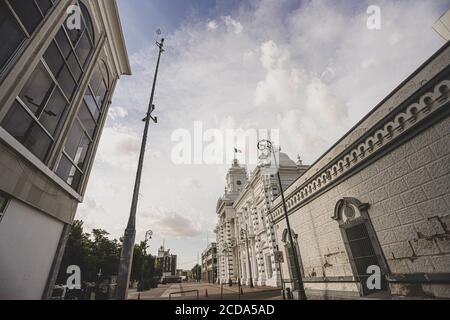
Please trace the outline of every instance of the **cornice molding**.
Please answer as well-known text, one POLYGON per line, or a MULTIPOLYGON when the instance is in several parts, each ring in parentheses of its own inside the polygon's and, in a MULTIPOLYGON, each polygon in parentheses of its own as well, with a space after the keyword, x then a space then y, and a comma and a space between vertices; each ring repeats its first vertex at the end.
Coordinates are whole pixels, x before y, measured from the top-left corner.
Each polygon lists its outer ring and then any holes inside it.
POLYGON ((95 10, 98 19, 97 23, 101 24, 101 29, 105 30, 107 37, 108 48, 107 52, 111 54, 111 59, 115 69, 115 76, 119 77, 122 75, 131 75, 131 69, 127 50, 124 38, 121 22, 116 0, 108 0, 92 1, 91 3, 95 10))

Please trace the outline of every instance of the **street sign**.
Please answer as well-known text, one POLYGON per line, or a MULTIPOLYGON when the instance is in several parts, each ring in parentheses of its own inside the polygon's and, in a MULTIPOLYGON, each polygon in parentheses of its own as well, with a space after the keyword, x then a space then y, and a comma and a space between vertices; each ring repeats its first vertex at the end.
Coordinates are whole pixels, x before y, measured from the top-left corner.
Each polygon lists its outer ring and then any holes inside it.
POLYGON ((284 263, 284 256, 282 251, 277 251, 275 254, 275 259, 276 263, 284 263))

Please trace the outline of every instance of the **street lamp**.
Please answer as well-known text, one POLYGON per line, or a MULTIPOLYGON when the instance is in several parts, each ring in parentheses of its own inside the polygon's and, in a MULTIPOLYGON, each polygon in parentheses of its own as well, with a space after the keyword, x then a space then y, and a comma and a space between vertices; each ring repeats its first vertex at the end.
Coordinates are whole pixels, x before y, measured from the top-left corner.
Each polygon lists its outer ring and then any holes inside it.
POLYGON ((147 246, 149 240, 152 239, 153 233, 153 231, 152 230, 148 230, 145 235, 145 237, 144 244, 145 242, 144 249, 144 255, 146 255, 146 249, 148 248, 148 244, 147 246))
MULTIPOLYGON (((277 172, 277 178, 283 206, 285 219, 288 232, 289 239, 292 249, 296 274, 300 300, 307 300, 307 299, 300 270, 300 268, 298 256, 299 252, 297 253, 296 247, 294 244, 294 238, 292 234, 287 207, 282 186, 280 174, 274 148, 271 141, 266 139, 258 142, 258 150, 262 151, 267 153, 266 158, 273 154, 275 168, 277 172)), ((299 246, 297 250, 300 250, 299 246)))
POLYGON ((247 254, 247 258, 249 267, 250 287, 252 288, 254 287, 253 282, 252 272, 250 255, 249 248, 248 233, 248 229, 247 225, 245 225, 246 227, 245 229, 241 228, 241 238, 245 239, 246 243, 247 254))

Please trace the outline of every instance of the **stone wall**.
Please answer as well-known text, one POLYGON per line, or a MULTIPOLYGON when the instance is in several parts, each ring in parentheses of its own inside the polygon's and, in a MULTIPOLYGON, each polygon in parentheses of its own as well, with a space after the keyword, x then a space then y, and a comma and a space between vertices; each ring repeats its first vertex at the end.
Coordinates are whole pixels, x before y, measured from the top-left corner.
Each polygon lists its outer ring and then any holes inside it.
MULTIPOLYGON (((332 218, 336 203, 344 197, 353 197, 370 205, 368 213, 389 269, 391 294, 421 296, 450 297, 450 284, 432 277, 450 273, 450 116, 447 117, 396 148, 368 166, 335 186, 291 214, 291 228, 297 232, 305 278, 310 279, 324 277, 350 279, 353 274, 339 228, 339 224, 332 218)), ((322 282, 306 283, 306 288, 327 290, 350 291, 359 291, 353 282, 322 282)), ((279 221, 277 234, 279 243, 282 243, 281 234, 285 227, 284 221, 279 221)), ((286 264, 282 273, 288 275, 286 264)))

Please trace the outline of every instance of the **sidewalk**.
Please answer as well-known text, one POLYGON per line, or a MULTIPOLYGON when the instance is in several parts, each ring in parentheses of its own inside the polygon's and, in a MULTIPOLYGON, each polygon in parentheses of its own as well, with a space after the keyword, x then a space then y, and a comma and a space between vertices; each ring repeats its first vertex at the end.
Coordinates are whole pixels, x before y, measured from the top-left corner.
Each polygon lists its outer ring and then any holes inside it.
POLYGON ((281 288, 265 287, 258 287, 252 288, 245 286, 241 286, 243 294, 239 294, 239 288, 236 284, 231 287, 227 285, 222 285, 207 283, 188 282, 188 283, 165 285, 143 292, 138 293, 135 289, 129 291, 128 299, 132 300, 136 300, 139 298, 142 300, 197 300, 197 291, 199 300, 281 300, 281 288))
POLYGON ((231 287, 226 284, 222 285, 209 283, 201 283, 197 286, 200 291, 200 300, 239 300, 237 299, 245 300, 282 300, 281 292, 281 288, 267 287, 257 287, 251 288, 248 286, 241 286, 242 293, 240 295, 239 291, 239 287, 237 284, 233 284, 231 287), (205 296, 207 292, 208 296, 205 296))

